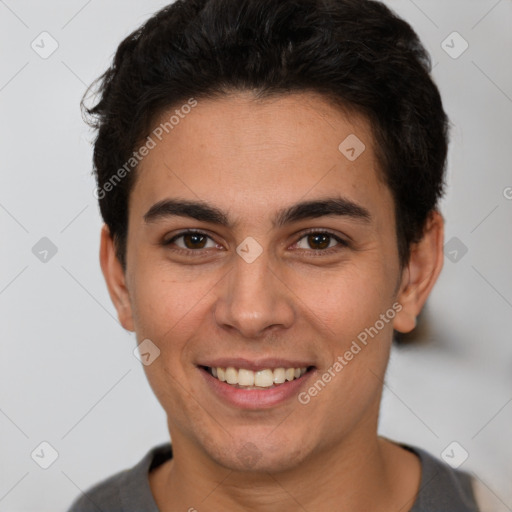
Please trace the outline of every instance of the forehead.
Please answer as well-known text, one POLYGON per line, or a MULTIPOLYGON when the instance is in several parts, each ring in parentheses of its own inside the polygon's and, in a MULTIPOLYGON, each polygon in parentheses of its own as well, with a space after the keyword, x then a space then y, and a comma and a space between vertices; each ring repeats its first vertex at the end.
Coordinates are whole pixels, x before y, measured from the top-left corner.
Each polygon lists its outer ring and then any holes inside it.
POLYGON ((155 124, 159 137, 151 135, 156 144, 139 166, 131 200, 132 209, 142 216, 153 204, 170 197, 189 198, 221 206, 235 217, 263 221, 273 208, 336 193, 355 202, 365 204, 374 210, 393 209, 389 191, 380 180, 371 127, 364 117, 331 105, 324 97, 310 93, 292 94, 257 100, 252 93, 235 93, 217 99, 199 100, 194 108, 180 110, 179 104, 164 112, 155 124))

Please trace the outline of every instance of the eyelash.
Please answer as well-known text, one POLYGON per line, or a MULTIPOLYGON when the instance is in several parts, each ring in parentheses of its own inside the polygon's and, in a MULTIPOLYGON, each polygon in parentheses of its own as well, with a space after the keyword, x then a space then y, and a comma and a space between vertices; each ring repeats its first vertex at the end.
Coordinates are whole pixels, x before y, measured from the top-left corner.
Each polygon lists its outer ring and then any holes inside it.
MULTIPOLYGON (((309 250, 305 249, 299 249, 299 251, 312 253, 311 255, 319 256, 324 255, 329 255, 342 249, 349 247, 349 243, 333 233, 327 230, 315 229, 311 229, 302 233, 295 243, 294 245, 307 236, 313 234, 324 234, 329 236, 339 243, 339 246, 332 247, 327 249, 313 249, 309 250)), ((178 239, 189 234, 196 234, 203 235, 212 240, 212 238, 207 234, 199 230, 186 230, 174 236, 170 239, 162 242, 162 246, 168 247, 178 239)), ((175 249, 172 249, 175 253, 189 255, 199 256, 209 249, 197 249, 195 250, 179 248, 175 249)))

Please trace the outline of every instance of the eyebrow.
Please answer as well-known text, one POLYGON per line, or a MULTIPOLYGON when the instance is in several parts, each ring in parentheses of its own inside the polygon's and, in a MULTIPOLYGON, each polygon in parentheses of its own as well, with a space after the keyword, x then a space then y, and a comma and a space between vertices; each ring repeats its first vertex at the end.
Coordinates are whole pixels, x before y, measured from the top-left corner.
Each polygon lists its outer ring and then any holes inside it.
MULTIPOLYGON (((362 206, 348 199, 341 197, 330 197, 314 200, 301 202, 278 211, 272 221, 273 227, 278 228, 301 220, 319 218, 325 216, 336 216, 345 217, 370 223, 372 219, 370 212, 362 206)), ((143 216, 146 225, 161 219, 175 216, 191 218, 200 221, 232 228, 237 224, 231 221, 224 211, 203 201, 194 201, 178 199, 165 199, 155 203, 143 216)))

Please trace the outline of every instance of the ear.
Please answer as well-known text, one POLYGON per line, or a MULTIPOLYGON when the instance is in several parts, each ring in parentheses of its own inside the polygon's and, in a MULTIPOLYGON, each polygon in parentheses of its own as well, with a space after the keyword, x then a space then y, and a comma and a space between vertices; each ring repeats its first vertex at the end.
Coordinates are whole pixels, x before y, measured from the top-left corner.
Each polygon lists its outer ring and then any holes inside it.
POLYGON ((123 327, 130 331, 135 331, 134 326, 129 292, 126 286, 126 276, 121 264, 116 256, 115 245, 107 225, 104 224, 101 231, 100 252, 100 264, 108 289, 111 299, 117 311, 118 317, 123 327))
POLYGON ((416 325, 416 319, 424 305, 442 269, 444 260, 443 246, 444 238, 444 219, 438 211, 432 211, 427 221, 422 239, 411 246, 410 256, 407 267, 403 269, 402 278, 397 300, 401 304, 402 308, 395 317, 393 325, 394 329, 403 333, 412 331, 416 325))

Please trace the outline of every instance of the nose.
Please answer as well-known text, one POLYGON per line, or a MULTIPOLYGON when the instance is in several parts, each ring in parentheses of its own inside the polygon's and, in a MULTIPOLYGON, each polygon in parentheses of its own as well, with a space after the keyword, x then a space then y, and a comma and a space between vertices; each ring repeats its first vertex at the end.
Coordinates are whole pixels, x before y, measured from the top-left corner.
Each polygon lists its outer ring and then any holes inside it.
POLYGON ((264 251, 256 260, 249 263, 237 255, 234 258, 233 267, 222 281, 218 298, 215 304, 214 317, 220 328, 235 329, 245 338, 257 338, 264 335, 266 331, 273 331, 279 328, 287 329, 292 325, 295 317, 295 311, 293 305, 293 294, 279 275, 275 263, 270 269, 268 254, 264 251))

